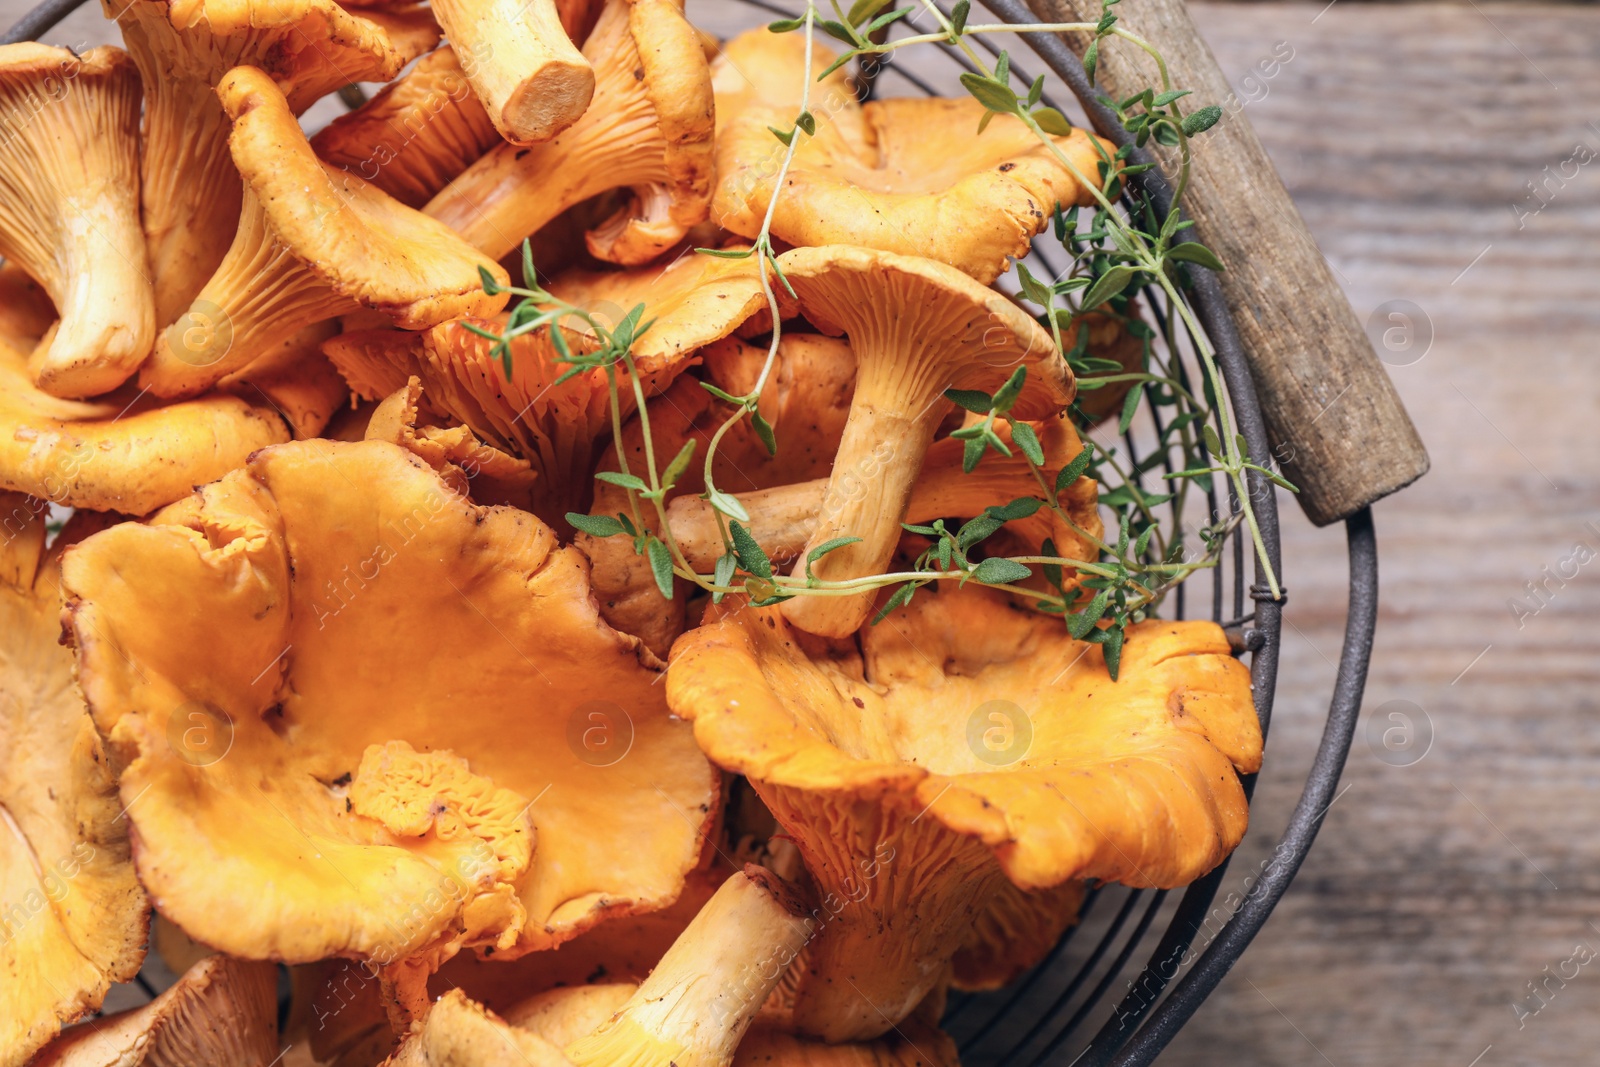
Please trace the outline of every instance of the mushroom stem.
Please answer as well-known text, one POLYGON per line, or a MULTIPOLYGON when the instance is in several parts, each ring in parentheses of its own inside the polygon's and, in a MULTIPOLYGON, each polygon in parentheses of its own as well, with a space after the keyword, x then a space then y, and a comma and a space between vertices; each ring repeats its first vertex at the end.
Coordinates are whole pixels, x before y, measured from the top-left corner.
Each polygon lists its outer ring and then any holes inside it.
MULTIPOLYGON (((737 498, 751 517, 747 529, 772 561, 780 564, 794 561, 809 538, 828 490, 828 479, 815 480, 739 494, 737 498)), ((676 497, 668 505, 668 524, 688 563, 697 571, 709 573, 725 550, 717 513, 708 501, 700 497, 676 497)))
POLYGON ((588 107, 595 92, 596 76, 590 64, 568 38, 553 0, 439 0, 432 5, 433 13, 459 54, 472 60, 464 65, 468 78, 501 135, 514 144, 529 145, 549 140, 577 121, 588 107))
POLYGON ((506 144, 491 151, 440 192, 423 210, 458 231, 467 241, 497 260, 514 250, 528 236, 572 206, 612 188, 667 182, 668 178, 658 137, 654 133, 657 122, 655 111, 641 94, 623 100, 601 99, 555 140, 527 148, 506 144))
POLYGON ((350 82, 393 79, 408 60, 438 40, 431 16, 406 5, 356 15, 327 0, 277 4, 155 0, 101 0, 103 14, 117 21, 143 81, 142 214, 155 288, 156 328, 166 327, 184 311, 227 252, 240 209, 242 184, 227 147, 230 124, 212 88, 231 67, 249 65, 264 67, 279 84, 297 114, 324 95, 350 82))
POLYGON ((500 144, 444 188, 423 210, 451 227, 484 252, 498 260, 516 248, 523 239, 572 206, 605 191, 620 188, 677 188, 687 182, 701 187, 699 216, 675 220, 692 223, 704 217, 704 179, 694 181, 697 152, 709 167, 710 107, 709 75, 696 39, 674 1, 608 0, 583 52, 594 67, 595 99, 581 117, 547 143, 527 147, 500 144), (707 99, 703 108, 694 103, 701 94, 707 99))
POLYGON ((976 837, 951 835, 937 819, 924 818, 913 796, 893 793, 880 803, 851 793, 822 795, 755 780, 751 782, 799 847, 823 905, 824 919, 809 950, 798 983, 793 1018, 795 1030, 832 1043, 875 1039, 909 1014, 937 984, 949 960, 1004 878, 988 847, 976 837))
POLYGON ((723 884, 685 929, 649 976, 610 1020, 563 1051, 577 1067, 650 1067, 670 1063, 680 1067, 727 1067, 748 1027, 795 958, 805 946, 814 926, 799 903, 771 872, 751 864, 723 884))
MULTIPOLYGON (((1008 412, 1010 418, 1033 419, 1056 415, 1072 400, 1072 374, 1044 330, 1012 301, 949 266, 931 260, 847 246, 793 248, 777 261, 806 316, 826 333, 847 334, 858 363, 854 396, 830 477, 830 492, 807 547, 808 551, 838 537, 860 538, 816 560, 809 574, 824 581, 852 580, 881 573, 895 550, 912 488, 936 429, 952 405, 943 395, 950 388, 996 392, 1020 369, 1026 371, 1008 412), (870 492, 849 493, 853 481, 869 482, 870 492)), ((875 595, 869 590, 855 595, 795 597, 779 607, 790 623, 818 636, 844 639, 867 620, 875 595)))
MULTIPOLYGON (((859 537, 860 541, 835 550, 814 563, 811 573, 821 580, 844 580, 881 572, 893 554, 922 459, 951 404, 941 397, 946 382, 919 373, 903 374, 899 370, 920 353, 895 350, 880 343, 867 343, 865 330, 851 338, 859 363, 856 391, 825 496, 807 546, 811 548, 838 537, 859 537), (868 492, 849 492, 856 481, 871 484, 868 492)), ((784 615, 798 627, 821 636, 844 637, 859 628, 871 610, 871 593, 854 596, 800 597, 784 603, 784 615)))
POLYGON ((69 216, 58 237, 54 254, 65 284, 50 293, 61 314, 60 325, 32 355, 29 370, 41 389, 61 397, 91 397, 113 390, 129 376, 149 352, 155 329, 154 304, 136 214, 128 212, 108 180, 102 192, 68 207, 69 216))

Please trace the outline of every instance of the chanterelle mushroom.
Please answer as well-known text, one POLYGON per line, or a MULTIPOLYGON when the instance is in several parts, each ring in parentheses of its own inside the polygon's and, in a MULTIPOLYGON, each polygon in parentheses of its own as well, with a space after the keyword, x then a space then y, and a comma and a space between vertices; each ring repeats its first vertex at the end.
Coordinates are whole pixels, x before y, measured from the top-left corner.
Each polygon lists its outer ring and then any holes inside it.
POLYGON ((491 314, 506 303, 506 293, 486 294, 479 271, 486 270, 502 285, 509 280, 504 270, 475 252, 447 228, 400 203, 356 175, 329 167, 315 157, 281 91, 262 70, 240 66, 223 78, 217 92, 234 124, 229 146, 248 187, 235 240, 226 257, 185 314, 162 333, 150 362, 141 371, 141 382, 160 396, 192 395, 257 358, 288 334, 361 305, 384 313, 405 329, 422 329, 462 314, 491 314))
POLYGON ((73 517, 53 548, 45 550, 45 503, 0 491, 0 979, 5 991, 5 1007, 0 1012, 0 1066, 20 1067, 66 1023, 99 1008, 112 983, 132 979, 143 959, 149 906, 129 860, 127 828, 107 752, 74 685, 71 654, 60 647, 60 546, 75 539, 96 516, 73 517))
POLYGON ((278 0, 272 3, 241 3, 236 0, 101 0, 106 15, 117 20, 144 81, 143 219, 155 284, 157 328, 164 328, 187 307, 226 254, 238 226, 241 186, 227 149, 229 123, 212 89, 229 70, 241 65, 259 66, 274 79, 297 114, 345 83, 390 80, 438 38, 427 11, 408 3, 379 12, 350 13, 331 0, 278 0))
MULTIPOLYGON (((739 493, 816 477, 829 469, 841 435, 856 364, 847 344, 832 338, 786 332, 782 337, 775 369, 762 395, 759 410, 773 430, 779 447, 771 456, 747 419, 742 419, 721 438, 713 473, 722 491, 739 493)), ((671 600, 661 594, 648 560, 635 553, 632 538, 580 533, 574 542, 594 563, 594 587, 603 617, 619 630, 639 636, 656 655, 664 657, 686 624, 688 585, 682 582, 671 600)), ((716 400, 695 381, 682 377, 666 392, 646 405, 656 457, 673 457, 691 440, 697 452, 668 500, 705 503, 692 495, 704 491, 704 455, 719 427, 735 413, 732 407, 716 400)), ((708 379, 733 396, 751 391, 768 352, 728 337, 701 350, 708 379)), ((722 553, 721 529, 706 504, 705 522, 694 530, 703 554, 692 562, 709 573, 722 553)), ((597 481, 591 514, 611 516, 631 513, 624 489, 597 481)), ((636 418, 623 427, 623 449, 630 471, 645 470, 643 424, 636 418)), ((601 456, 599 471, 621 470, 615 446, 601 456)), ((641 508, 643 524, 659 534, 654 508, 641 508)))
POLYGON ((1000 882, 997 891, 973 921, 969 935, 952 960, 954 986, 963 990, 991 990, 1008 986, 1046 958, 1067 929, 1077 924, 1086 896, 1086 883, 1074 880, 1046 890, 1023 890, 1007 880, 1000 882))
POLYGON ((337 326, 330 322, 311 325, 292 335, 242 370, 220 380, 219 389, 230 391, 251 401, 270 405, 293 428, 296 438, 318 437, 349 398, 349 391, 338 372, 321 351, 322 344, 336 332, 337 326))
POLYGON ((530 511, 531 489, 538 477, 526 462, 484 443, 464 424, 450 425, 448 419, 436 418, 431 410, 424 411, 422 382, 412 376, 406 385, 376 405, 366 427, 364 439, 389 441, 424 459, 452 487, 478 504, 508 504, 530 511))
POLYGON ((0 257, 22 268, 41 284, 61 313, 61 322, 30 366, 35 384, 55 396, 84 397, 106 392, 123 382, 150 352, 156 326, 149 267, 139 223, 138 184, 139 77, 125 52, 101 46, 79 56, 67 49, 22 42, 0 47, 0 216, 0 257))
MULTIPOLYGON (((1100 311, 1093 311, 1079 319, 1088 329, 1087 354, 1092 357, 1110 360, 1117 363, 1125 373, 1137 373, 1145 370, 1146 341, 1116 318, 1100 311)), ((1136 380, 1128 380, 1093 389, 1085 389, 1077 396, 1077 407, 1088 420, 1096 424, 1119 412, 1128 393, 1139 385, 1136 380)))
POLYGON ((317 441, 261 449, 246 466, 141 525, 123 524, 75 546, 64 563, 68 628, 79 654, 79 676, 96 723, 133 755, 121 779, 140 873, 166 915, 196 939, 237 956, 300 962, 337 955, 423 969, 463 945, 511 955, 556 945, 608 917, 670 904, 700 854, 702 831, 719 804, 719 783, 683 724, 672 719, 636 641, 614 632, 595 616, 583 557, 527 512, 476 505, 458 494, 426 461, 390 443, 317 441))
MULTIPOLYGON (((1013 418, 1038 419, 1057 414, 1073 399, 1074 379, 1048 333, 1011 301, 952 268, 931 260, 847 246, 792 249, 779 258, 778 265, 797 295, 802 312, 825 333, 848 335, 859 364, 851 412, 830 478, 830 494, 841 501, 839 508, 825 510, 807 542, 807 551, 842 535, 862 538, 818 560, 812 573, 824 580, 854 579, 881 572, 895 548, 915 478, 937 427, 953 405, 942 394, 950 388, 996 390, 1020 367, 1027 368, 1026 380, 1011 412, 1013 418), (841 490, 848 478, 860 479, 868 468, 876 472, 873 492, 851 496, 841 490), (891 455, 880 459, 886 444, 891 455)), ((871 594, 853 596, 797 597, 782 605, 787 619, 804 630, 824 636, 843 637, 857 630, 870 611, 871 594)))
POLYGON ((406 76, 387 86, 362 107, 336 119, 314 137, 310 143, 320 159, 352 171, 409 207, 420 208, 446 185, 501 140, 491 120, 472 91, 455 49, 445 46, 424 57, 406 76))
POLYGON ((192 965, 179 980, 146 1005, 81 1025, 63 1034, 37 1057, 30 1067, 197 1067, 200 1063, 238 1067, 270 1067, 278 1059, 277 968, 269 963, 241 961, 211 954, 192 965))
POLYGON ((672 709, 695 724, 696 739, 717 765, 746 775, 797 844, 820 893, 848 902, 817 936, 800 977, 794 1019, 800 1030, 834 1041, 880 1034, 921 1000, 1004 878, 1023 888, 1040 889, 1089 878, 1162 888, 1185 884, 1214 867, 1237 845, 1247 825, 1247 804, 1237 775, 1258 769, 1262 737, 1251 701, 1249 671, 1231 656, 1223 631, 1213 623, 1149 621, 1128 628, 1117 681, 1111 681, 1098 645, 1073 641, 1059 619, 1015 610, 1001 593, 971 585, 919 598, 858 636, 860 650, 827 646, 794 630, 779 612, 726 601, 675 645, 667 682, 672 709))
MULTIPOLYGON (((288 440, 290 434, 283 418, 260 394, 248 389, 255 402, 216 391, 189 401, 165 403, 127 387, 92 401, 63 400, 42 392, 28 379, 26 355, 0 337, 0 489, 16 490, 59 505, 143 515, 187 495, 195 485, 220 477, 240 465, 255 449, 288 440)), ((297 384, 316 386, 297 377, 297 384)))
MULTIPOLYGON (((668 262, 624 270, 565 270, 547 281, 548 292, 613 327, 636 306, 643 305, 641 320, 651 325, 633 344, 631 352, 642 377, 659 392, 698 350, 730 335, 746 336, 772 329, 770 311, 754 258, 730 259, 687 253, 668 262)), ((580 320, 570 317, 565 324, 576 329, 586 328, 580 320)), ((794 312, 784 299, 779 312, 786 317, 794 312)))
POLYGON ((437 195, 425 209, 497 260, 563 211, 606 190, 633 188, 633 203, 587 235, 590 250, 600 259, 625 264, 645 263, 681 239, 690 227, 706 218, 710 192, 713 104, 708 68, 696 30, 685 20, 678 0, 608 0, 583 50, 596 71, 595 99, 582 117, 552 141, 526 148, 508 144, 492 150, 437 195))
POLYGON ((551 990, 507 1011, 503 1020, 454 989, 439 999, 422 1027, 389 1062, 395 1067, 442 1067, 456 1062, 488 1067, 532 1063, 542 1067, 614 1067, 622 1064, 724 1067, 743 1062, 734 1052, 765 1001, 806 943, 813 925, 799 901, 767 870, 751 865, 726 880, 684 930, 641 984, 612 983, 551 990))
MULTIPOLYGON (((538 476, 531 488, 532 510, 555 529, 566 531, 566 513, 587 509, 596 443, 609 430, 611 416, 605 371, 593 368, 554 385, 569 367, 561 362, 548 328, 522 335, 513 341, 510 378, 488 340, 468 329, 467 325, 504 330, 506 320, 455 320, 416 334, 393 331, 356 331, 330 340, 324 349, 360 396, 387 395, 413 377, 419 379, 430 407, 460 420, 496 448, 528 460, 538 476)), ((583 351, 581 337, 570 341, 571 351, 583 351)), ((626 387, 621 396, 632 400, 626 387)))
MULTIPOLYGON (((726 42, 711 65, 719 139, 745 110, 754 107, 788 109, 790 124, 800 109, 805 79, 806 41, 802 35, 773 33, 764 27, 744 32, 726 42)), ((810 107, 819 128, 836 121, 848 124, 848 139, 856 143, 867 136, 867 127, 862 123, 859 100, 844 66, 822 76, 834 58, 826 49, 813 44, 812 69, 814 81, 809 89, 810 107)), ((783 158, 785 147, 774 138, 765 163, 775 171, 783 158)))
POLYGON ((477 58, 466 70, 467 77, 503 138, 515 144, 529 145, 548 140, 573 124, 586 110, 595 92, 596 73, 568 37, 555 0, 435 0, 431 8, 452 44, 477 58))
MULTIPOLYGON (((559 530, 567 531, 566 513, 589 511, 595 453, 611 428, 610 395, 604 370, 586 370, 558 386, 553 383, 567 371, 547 327, 513 340, 509 378, 490 341, 469 328, 504 331, 506 315, 491 321, 456 320, 415 336, 390 330, 356 330, 329 341, 326 351, 360 397, 389 395, 414 374, 422 383, 431 406, 460 420, 496 447, 529 460, 540 475, 534 490, 535 513, 559 530)), ((615 326, 636 306, 643 305, 641 321, 651 324, 630 350, 646 396, 663 390, 698 357, 702 347, 760 320, 770 320, 754 263, 688 255, 672 265, 613 271, 566 271, 547 284, 550 290, 605 324, 615 326)), ((588 348, 587 325, 575 315, 561 322, 572 352, 588 348)), ((625 417, 636 407, 632 386, 618 370, 620 411, 625 417)), ((597 582, 610 580, 603 568, 597 582)))
MULTIPOLYGON (((860 104, 845 92, 815 133, 799 143, 772 216, 771 234, 793 245, 853 244, 935 259, 956 267, 986 285, 1009 268, 1009 258, 1026 254, 1030 239, 1045 228, 1055 207, 1093 203, 1092 196, 1018 118, 990 114, 976 99, 902 98, 860 104), (981 137, 975 130, 986 114, 992 119, 981 137)), ((750 238, 759 233, 774 196, 779 167, 773 161, 771 126, 785 130, 793 125, 798 103, 774 105, 751 102, 721 126, 717 141, 717 182, 710 215, 721 227, 750 238)), ((1088 180, 1096 180, 1101 156, 1092 135, 1077 129, 1052 141, 1088 180)), ((823 62, 833 58, 822 48, 823 62)))

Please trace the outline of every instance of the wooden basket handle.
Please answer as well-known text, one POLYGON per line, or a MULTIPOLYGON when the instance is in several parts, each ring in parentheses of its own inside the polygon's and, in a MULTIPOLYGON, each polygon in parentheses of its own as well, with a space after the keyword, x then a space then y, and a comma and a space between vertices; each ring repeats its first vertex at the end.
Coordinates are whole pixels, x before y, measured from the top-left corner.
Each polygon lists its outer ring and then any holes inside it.
MULTIPOLYGON (((1196 224, 1193 232, 1228 266, 1217 277, 1247 356, 1279 467, 1300 490, 1297 497, 1306 514, 1318 527, 1339 521, 1413 482, 1430 468, 1427 452, 1360 324, 1244 114, 1226 109, 1221 121, 1195 140, 1195 162, 1182 206, 1196 224)), ((1137 0, 1115 10, 1138 21, 1129 27, 1160 47, 1175 88, 1194 90, 1195 107, 1229 100, 1232 89, 1181 0, 1137 0)), ((1095 88, 1118 100, 1159 82, 1150 57, 1126 42, 1110 40, 1099 51, 1095 88)), ((1100 0, 1025 0, 1040 22, 1096 22, 1101 14, 1100 0)), ((1093 35, 1062 34, 1080 58, 1093 35)))

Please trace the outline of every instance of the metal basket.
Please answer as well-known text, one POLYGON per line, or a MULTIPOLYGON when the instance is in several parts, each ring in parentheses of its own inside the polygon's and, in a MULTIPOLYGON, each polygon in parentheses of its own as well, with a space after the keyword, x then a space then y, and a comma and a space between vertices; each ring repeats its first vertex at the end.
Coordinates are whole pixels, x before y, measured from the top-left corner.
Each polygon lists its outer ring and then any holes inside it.
MULTIPOLYGON (((1377 552, 1370 508, 1346 520, 1350 567, 1348 615, 1342 653, 1325 727, 1303 791, 1269 860, 1230 911, 1213 905, 1228 868, 1228 861, 1182 890, 1142 890, 1107 884, 1089 889, 1079 923, 1064 935, 1041 963, 1008 988, 990 993, 952 995, 942 1024, 956 1039, 967 1067, 1133 1067, 1152 1063, 1239 958, 1267 919, 1307 856, 1336 788, 1354 734, 1372 648, 1377 609, 1377 552)), ((1243 532, 1237 529, 1210 581, 1209 605, 1194 605, 1205 580, 1191 578, 1172 599, 1176 616, 1200 614, 1220 622, 1249 661, 1256 708, 1264 736, 1270 724, 1277 674, 1284 600, 1273 600, 1259 574, 1243 532)), ((1265 423, 1243 350, 1214 276, 1195 270, 1190 297, 1216 354, 1232 400, 1234 421, 1253 455, 1271 455, 1265 423)), ((1056 34, 1018 34, 1056 81, 1052 88, 1069 90, 1096 125, 1120 145, 1130 138, 1097 100, 1076 54, 1056 34)), ((1251 492, 1268 556, 1277 575, 1282 575, 1277 504, 1269 482, 1251 471, 1251 492)), ((46 0, 10 29, 0 43, 35 40, 85 0, 46 0)), ((920 94, 936 95, 936 89, 918 73, 891 62, 856 77, 864 99, 878 91, 884 78, 898 79, 920 94)), ((802 13, 773 0, 738 0, 751 10, 744 28, 802 13)), ((1170 205, 1170 190, 1158 170, 1149 170, 1129 182, 1163 211, 1170 205)), ((1022 0, 978 0, 1000 20, 1013 25, 1037 22, 1022 0)), ((158 960, 138 982, 147 996, 170 980, 158 960)), ((1038 246, 1030 256, 1049 277, 1062 269, 1038 246)), ((973 69, 957 49, 930 49, 965 71, 973 69)), ((1224 502, 1207 495, 1213 516, 1237 512, 1232 496, 1224 502)), ((1129 453, 1139 455, 1138 432, 1123 435, 1129 453)), ((1001 46, 979 35, 975 44, 996 56, 1001 46)), ((1026 85, 1033 75, 1013 60, 1012 69, 1026 85)), ((1255 775, 1243 780, 1246 796, 1253 794, 1255 775)), ((1252 812, 1252 827, 1263 823, 1263 812, 1252 812)), ((1152 161, 1136 149, 1131 162, 1152 161)), ((1043 103, 1059 107, 1047 90, 1043 103)))

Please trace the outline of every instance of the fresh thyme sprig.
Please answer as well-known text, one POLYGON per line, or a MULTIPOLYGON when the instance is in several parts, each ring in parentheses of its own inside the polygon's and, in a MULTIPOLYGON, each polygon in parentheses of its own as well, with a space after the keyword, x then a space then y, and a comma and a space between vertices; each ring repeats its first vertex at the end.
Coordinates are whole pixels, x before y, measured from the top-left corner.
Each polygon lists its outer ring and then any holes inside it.
MULTIPOLYGON (((970 0, 960 0, 948 18, 931 0, 921 2, 941 31, 879 42, 869 40, 864 26, 826 22, 823 29, 852 47, 839 60, 890 52, 923 42, 958 47, 976 69, 961 74, 962 85, 987 110, 979 126, 980 133, 995 115, 1011 115, 1029 128, 1062 167, 1093 195, 1109 246, 1103 252, 1105 264, 1079 300, 1075 314, 1095 309, 1126 290, 1137 280, 1158 286, 1182 321, 1205 370, 1208 386, 1218 399, 1213 412, 1219 424, 1214 464, 1187 468, 1168 477, 1183 478, 1222 473, 1231 481, 1272 596, 1282 595, 1257 522, 1245 473, 1254 469, 1289 490, 1295 488, 1262 463, 1250 457, 1243 436, 1233 431, 1227 395, 1211 345, 1180 289, 1179 271, 1186 262, 1218 271, 1224 266, 1211 250, 1196 242, 1174 240, 1188 227, 1179 210, 1193 160, 1188 140, 1213 126, 1221 118, 1220 106, 1211 105, 1186 114, 1182 103, 1191 91, 1174 89, 1165 61, 1151 43, 1119 26, 1113 7, 1121 0, 1104 0, 1099 22, 967 27, 970 0), (990 68, 966 40, 979 32, 1092 32, 1095 36, 1083 58, 1092 85, 1103 43, 1113 36, 1137 45, 1155 59, 1161 84, 1119 101, 1102 98, 1136 140, 1110 154, 1096 139, 1092 141, 1101 155, 1096 182, 1086 177, 1053 139, 1071 133, 1070 123, 1056 109, 1040 106, 1044 83, 1042 74, 1021 95, 1012 87, 1009 57, 1003 50, 990 68), (1115 210, 1125 175, 1149 168, 1150 164, 1126 165, 1130 152, 1150 139, 1178 149, 1179 165, 1172 203, 1165 219, 1158 220, 1148 200, 1139 205, 1141 218, 1125 218, 1115 210)), ((850 18, 875 14, 888 0, 859 0, 850 18)), ((908 17, 909 7, 873 20, 884 25, 908 17)), ((1052 330, 1059 330, 1052 303, 1044 305, 1052 330)))
POLYGON ((750 529, 750 516, 737 497, 716 487, 714 463, 722 441, 745 420, 773 456, 780 444, 758 407, 777 360, 783 330, 777 285, 794 294, 780 269, 770 233, 775 211, 800 145, 818 132, 807 77, 792 127, 771 129, 784 151, 759 233, 745 249, 696 249, 705 255, 754 261, 773 326, 755 386, 741 396, 699 383, 732 410, 712 434, 702 458, 704 491, 722 534, 723 552, 709 576, 691 567, 667 520, 665 502, 696 457, 692 440, 664 467, 655 456, 646 401, 631 355, 632 343, 649 328, 642 304, 611 327, 557 298, 537 283, 529 248, 524 244, 524 287, 508 290, 521 298, 502 333, 467 327, 494 342, 492 350, 510 375, 513 339, 546 328, 567 369, 556 383, 595 368, 606 373, 619 469, 595 477, 625 491, 629 510, 613 515, 567 515, 573 526, 597 537, 629 536, 667 598, 680 578, 717 598, 741 591, 758 607, 800 596, 847 596, 893 586, 874 623, 938 581, 976 582, 1026 598, 1040 611, 1062 615, 1073 638, 1099 643, 1115 678, 1126 627, 1154 611, 1165 594, 1197 570, 1213 567, 1235 526, 1247 525, 1273 595, 1279 595, 1245 483, 1247 471, 1257 471, 1286 488, 1294 488, 1249 454, 1243 436, 1234 431, 1215 355, 1184 294, 1188 266, 1223 270, 1214 252, 1183 236, 1190 225, 1177 209, 1190 179, 1190 140, 1218 121, 1219 107, 1184 110, 1189 91, 1173 89, 1164 60, 1149 42, 1121 28, 1108 0, 1097 23, 967 24, 970 0, 960 0, 947 18, 931 0, 921 0, 939 31, 885 40, 885 30, 915 13, 912 6, 884 13, 890 0, 857 0, 847 13, 830 0, 834 18, 821 18, 814 0, 800 17, 770 24, 773 32, 802 31, 806 71, 813 67, 815 32, 819 29, 848 47, 816 80, 849 61, 926 43, 958 48, 974 67, 960 81, 985 108, 979 133, 999 114, 1020 120, 1096 201, 1085 218, 1076 207, 1054 215, 1055 236, 1072 258, 1070 269, 1050 283, 1017 266, 1021 297, 1035 304, 1084 393, 1127 387, 1116 429, 1126 437, 1144 399, 1157 427, 1156 448, 1142 459, 1089 438, 1078 456, 1052 475, 1037 435, 1026 422, 1010 422, 1010 447, 996 430, 1023 389, 1024 367, 993 394, 952 389, 947 398, 980 417, 952 435, 964 441, 963 469, 971 472, 988 452, 1023 454, 1040 492, 989 507, 954 529, 944 520, 904 527, 929 542, 907 570, 833 582, 816 578, 813 568, 820 558, 859 539, 841 536, 811 551, 800 574, 780 575, 750 529), (1100 158, 1092 181, 1055 143, 1073 129, 1061 112, 1042 104, 1043 76, 1018 92, 1004 51, 988 66, 967 41, 980 34, 1073 31, 1096 35, 1084 59, 1092 83, 1103 43, 1118 38, 1155 58, 1161 84, 1119 101, 1104 99, 1136 141, 1112 153, 1094 139, 1100 158), (1145 199, 1119 212, 1126 177, 1152 165, 1127 163, 1133 148, 1151 141, 1178 151, 1172 207, 1163 219, 1145 199), (1033 517, 1043 509, 1097 554, 1087 562, 1060 555, 1049 539, 1032 555, 989 554, 990 540, 1012 522, 1033 517), (1216 475, 1230 481, 1237 512, 1199 529, 1200 548, 1188 548, 1180 522, 1189 488, 1216 475), (1064 490, 1086 474, 1104 487, 1098 501, 1117 515, 1116 539, 1109 542, 1080 527, 1060 501, 1064 490), (1110 317, 1143 343, 1136 371, 1089 352, 1089 314, 1110 317), (623 387, 630 388, 643 439, 644 472, 630 471, 623 436, 623 387), (582 353, 570 349, 560 324, 571 315, 584 323, 595 342, 582 353), (1140 319, 1132 299, 1145 289, 1159 290, 1157 329, 1140 319), (1199 397, 1193 391, 1179 353, 1186 340, 1204 370, 1199 397), (1140 481, 1164 466, 1172 493, 1148 493, 1140 481), (1170 504, 1170 528, 1157 514, 1170 504))

